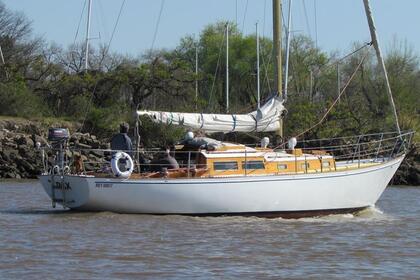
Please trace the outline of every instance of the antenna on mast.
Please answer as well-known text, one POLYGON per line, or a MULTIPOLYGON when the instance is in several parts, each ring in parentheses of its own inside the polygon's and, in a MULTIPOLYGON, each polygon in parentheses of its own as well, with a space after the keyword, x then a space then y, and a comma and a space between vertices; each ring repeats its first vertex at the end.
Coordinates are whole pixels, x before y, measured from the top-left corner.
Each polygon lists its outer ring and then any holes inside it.
POLYGON ((288 15, 288 23, 286 37, 286 52, 285 71, 285 76, 284 95, 284 100, 286 103, 288 96, 288 83, 289 65, 290 51, 290 47, 291 37, 290 39, 291 31, 291 24, 292 12, 291 14, 292 6, 292 0, 289 0, 288 15))
POLYGON ((198 107, 198 41, 195 40, 195 36, 194 36, 195 54, 195 107, 196 111, 198 107))
POLYGON ((228 114, 229 110, 229 22, 227 22, 226 25, 226 111, 228 114))
MULTIPOLYGON (((281 0, 273 0, 273 44, 274 70, 274 91, 281 101, 283 101, 282 90, 282 66, 281 43, 282 25, 281 18, 281 0)), ((283 139, 283 120, 280 116, 279 120, 279 124, 280 128, 279 127, 278 135, 283 139)))
POLYGON ((256 22, 256 37, 257 55, 257 108, 260 109, 260 71, 260 46, 259 37, 258 22, 256 22))

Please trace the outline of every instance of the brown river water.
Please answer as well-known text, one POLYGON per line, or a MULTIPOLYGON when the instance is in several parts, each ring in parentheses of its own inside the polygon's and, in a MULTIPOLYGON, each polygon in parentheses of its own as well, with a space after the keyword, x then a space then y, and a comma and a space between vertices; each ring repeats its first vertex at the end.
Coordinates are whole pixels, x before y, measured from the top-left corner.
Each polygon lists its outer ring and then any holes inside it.
POLYGON ((321 279, 329 278, 420 279, 420 187, 388 187, 375 208, 366 210, 356 215, 334 215, 325 217, 294 220, 235 217, 205 217, 126 215, 107 212, 97 213, 78 213, 61 209, 52 209, 48 197, 36 181, 20 182, 0 182, 0 279, 219 279, 257 279, 304 278, 321 279))

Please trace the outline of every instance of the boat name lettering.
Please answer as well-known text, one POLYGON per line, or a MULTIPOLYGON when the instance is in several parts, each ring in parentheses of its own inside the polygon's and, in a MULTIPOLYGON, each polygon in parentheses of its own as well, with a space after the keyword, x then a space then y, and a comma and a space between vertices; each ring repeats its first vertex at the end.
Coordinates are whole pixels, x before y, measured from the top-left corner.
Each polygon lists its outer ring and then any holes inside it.
POLYGON ((65 190, 72 190, 72 189, 69 182, 55 182, 55 185, 54 189, 65 190))
POLYGON ((111 183, 96 183, 96 188, 112 188, 113 184, 111 183))

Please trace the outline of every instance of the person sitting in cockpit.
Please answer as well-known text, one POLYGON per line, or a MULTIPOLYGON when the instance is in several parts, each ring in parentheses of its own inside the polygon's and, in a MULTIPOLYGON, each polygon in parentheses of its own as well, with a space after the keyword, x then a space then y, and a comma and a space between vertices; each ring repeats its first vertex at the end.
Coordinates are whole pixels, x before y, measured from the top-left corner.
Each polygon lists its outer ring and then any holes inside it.
POLYGON ((129 130, 129 127, 128 123, 124 123, 120 124, 120 133, 117 134, 112 137, 111 142, 111 149, 114 151, 123 151, 127 153, 131 156, 132 156, 132 142, 130 138, 127 134, 129 130))

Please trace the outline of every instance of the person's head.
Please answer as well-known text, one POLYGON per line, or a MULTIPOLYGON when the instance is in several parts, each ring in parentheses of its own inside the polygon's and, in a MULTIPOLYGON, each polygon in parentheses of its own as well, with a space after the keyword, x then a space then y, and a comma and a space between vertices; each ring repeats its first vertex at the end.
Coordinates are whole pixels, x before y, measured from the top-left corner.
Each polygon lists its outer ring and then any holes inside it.
POLYGON ((129 129, 129 124, 124 122, 125 123, 121 123, 120 126, 120 133, 128 133, 129 129))

